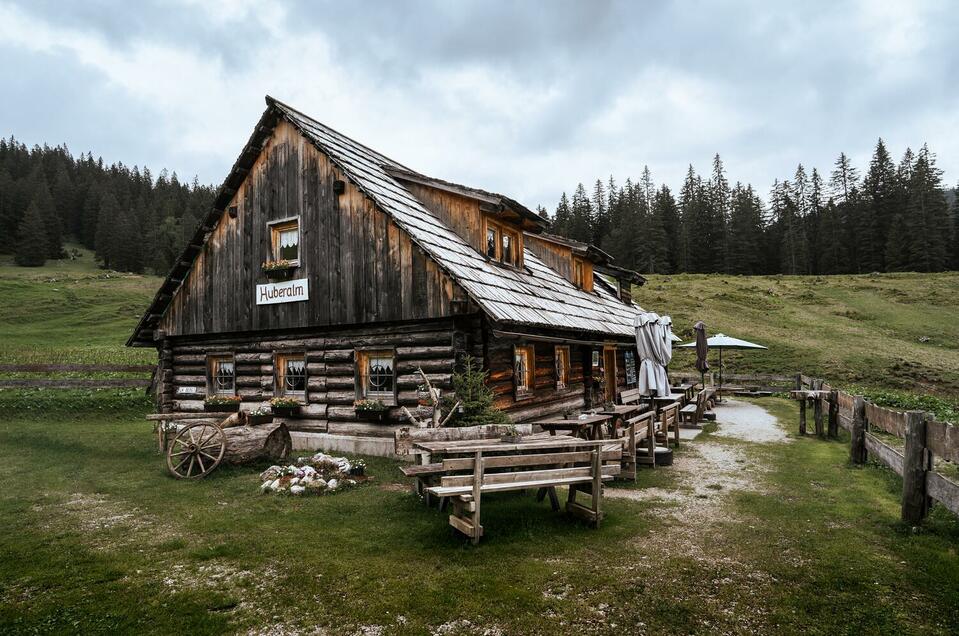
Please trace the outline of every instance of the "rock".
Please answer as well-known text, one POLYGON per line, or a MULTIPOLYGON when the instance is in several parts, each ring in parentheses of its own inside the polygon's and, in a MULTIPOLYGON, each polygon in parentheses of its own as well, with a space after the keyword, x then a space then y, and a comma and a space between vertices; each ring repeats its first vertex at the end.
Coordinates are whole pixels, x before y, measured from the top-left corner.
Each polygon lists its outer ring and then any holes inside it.
POLYGON ((290 493, 293 495, 300 495, 306 490, 304 486, 298 485, 292 485, 290 488, 290 493))
POLYGON ((339 483, 337 479, 331 479, 327 484, 327 488, 330 490, 334 490, 338 487, 339 483))
POLYGON ((260 474, 260 479, 266 481, 270 481, 274 480, 279 477, 283 470, 283 468, 276 465, 271 466, 260 474))

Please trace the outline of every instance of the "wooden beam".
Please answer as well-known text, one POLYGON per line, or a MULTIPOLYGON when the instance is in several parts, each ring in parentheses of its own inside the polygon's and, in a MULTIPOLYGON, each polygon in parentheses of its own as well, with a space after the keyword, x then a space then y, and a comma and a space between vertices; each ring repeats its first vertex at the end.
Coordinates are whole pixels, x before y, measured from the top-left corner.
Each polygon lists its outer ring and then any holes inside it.
POLYGON ((923 413, 918 411, 911 411, 907 413, 906 432, 906 443, 903 466, 902 520, 915 525, 921 523, 928 512, 928 500, 926 486, 926 473, 931 467, 926 447, 926 421, 923 413))

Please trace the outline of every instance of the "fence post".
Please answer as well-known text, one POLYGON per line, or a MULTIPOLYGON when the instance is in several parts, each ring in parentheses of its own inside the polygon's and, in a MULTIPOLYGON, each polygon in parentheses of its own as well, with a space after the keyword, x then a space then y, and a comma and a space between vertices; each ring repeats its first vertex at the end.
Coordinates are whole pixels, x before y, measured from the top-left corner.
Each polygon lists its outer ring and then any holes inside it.
MULTIPOLYGON (((824 437, 822 399, 817 395, 814 399, 814 422, 816 435, 820 437, 824 437)), ((822 379, 817 379, 813 381, 813 390, 820 391, 823 383, 822 379)))
POLYGON ((854 396, 853 411, 851 430, 851 437, 850 458, 853 464, 861 465, 865 463, 867 458, 867 453, 865 445, 866 418, 865 415, 865 399, 861 396, 854 396))
POLYGON ((839 409, 838 396, 838 390, 831 390, 829 397, 828 428, 828 434, 830 438, 838 438, 838 413, 839 409))
POLYGON ((908 411, 905 435, 905 448, 903 462, 902 520, 915 525, 920 523, 928 512, 928 500, 926 490, 926 473, 928 469, 929 462, 927 458, 928 452, 926 448, 926 424, 925 413, 918 411, 908 411))

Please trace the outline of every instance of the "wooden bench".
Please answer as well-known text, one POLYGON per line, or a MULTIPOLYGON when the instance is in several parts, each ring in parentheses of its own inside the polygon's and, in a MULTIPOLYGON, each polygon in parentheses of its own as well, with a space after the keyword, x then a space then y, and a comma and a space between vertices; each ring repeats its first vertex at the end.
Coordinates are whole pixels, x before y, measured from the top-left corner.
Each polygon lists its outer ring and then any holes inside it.
POLYGON ((697 393, 696 400, 681 408, 679 412, 681 423, 694 427, 699 427, 701 422, 704 418, 705 413, 708 409, 709 399, 711 394, 709 390, 703 389, 697 393))
POLYGON ((639 389, 625 389, 620 394, 620 403, 624 405, 631 404, 638 404, 641 402, 642 396, 639 389))
POLYGON ((680 437, 679 436, 679 414, 680 404, 677 402, 662 408, 660 412, 659 432, 658 433, 660 440, 664 445, 669 446, 670 431, 673 433, 674 441, 674 446, 679 446, 680 437))
POLYGON ((648 411, 634 417, 627 419, 624 427, 625 447, 623 454, 621 477, 635 480, 637 473, 637 465, 646 465, 655 467, 655 438, 659 423, 654 411, 648 411))
MULTIPOLYGON (((478 543, 483 534, 481 519, 481 502, 483 494, 530 489, 542 490, 565 486, 570 488, 565 509, 568 513, 585 519, 597 528, 602 518, 601 506, 603 482, 612 479, 621 472, 622 440, 584 441, 568 449, 542 453, 509 451, 505 454, 485 456, 483 450, 478 450, 470 457, 444 459, 442 464, 445 475, 440 478, 440 485, 428 487, 427 492, 438 497, 449 498, 454 507, 448 521, 452 527, 469 537, 473 544, 478 543), (586 506, 576 500, 578 492, 590 494, 590 505, 586 506), (458 471, 470 471, 464 474, 452 474, 458 471)), ((558 502, 554 490, 550 501, 557 510, 558 502)))

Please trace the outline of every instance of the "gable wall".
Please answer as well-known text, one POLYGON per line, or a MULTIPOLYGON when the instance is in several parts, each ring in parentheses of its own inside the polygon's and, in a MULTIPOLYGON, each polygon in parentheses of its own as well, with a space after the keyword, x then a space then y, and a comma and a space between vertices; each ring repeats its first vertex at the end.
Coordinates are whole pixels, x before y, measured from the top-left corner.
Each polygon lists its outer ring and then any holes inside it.
POLYGON ((230 204, 238 207, 236 219, 224 213, 159 325, 171 336, 437 318, 449 316, 454 283, 403 232, 287 121, 280 122, 230 204), (259 266, 271 256, 268 222, 298 215, 300 222, 300 265, 293 278, 309 278, 309 301, 256 306, 255 285, 267 282, 259 266), (338 196, 333 192, 333 180, 346 180, 346 192, 338 196))

